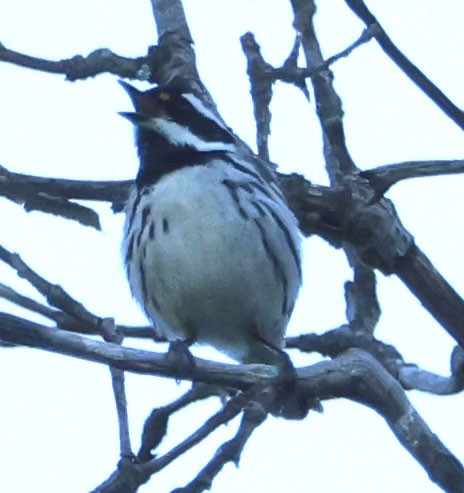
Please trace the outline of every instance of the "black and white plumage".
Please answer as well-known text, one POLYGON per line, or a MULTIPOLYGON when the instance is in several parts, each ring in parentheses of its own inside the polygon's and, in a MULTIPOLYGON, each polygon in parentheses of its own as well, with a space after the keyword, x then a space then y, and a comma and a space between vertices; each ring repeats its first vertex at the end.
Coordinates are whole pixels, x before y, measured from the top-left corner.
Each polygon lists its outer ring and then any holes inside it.
POLYGON ((140 162, 135 188, 127 204, 123 251, 127 273, 132 292, 160 333, 170 340, 188 340, 209 344, 241 362, 277 364, 287 324, 293 308, 301 282, 299 235, 296 220, 286 203, 275 181, 270 165, 253 155, 244 144, 240 143, 223 121, 184 84, 171 84, 142 92, 123 82, 135 107, 135 113, 122 113, 136 126, 136 140, 140 162))

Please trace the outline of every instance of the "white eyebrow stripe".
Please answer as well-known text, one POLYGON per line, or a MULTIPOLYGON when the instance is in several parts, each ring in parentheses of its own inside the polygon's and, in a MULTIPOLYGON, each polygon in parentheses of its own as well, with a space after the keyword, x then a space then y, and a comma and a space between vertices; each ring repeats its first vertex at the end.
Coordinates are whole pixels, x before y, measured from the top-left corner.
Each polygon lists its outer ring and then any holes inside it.
POLYGON ((236 147, 232 144, 219 141, 208 142, 201 139, 190 131, 187 127, 180 125, 175 122, 161 118, 150 118, 139 125, 141 126, 153 130, 161 134, 165 137, 172 143, 178 146, 189 146, 201 152, 216 151, 234 151, 236 147))
POLYGON ((191 93, 185 93, 180 95, 185 99, 199 112, 204 116, 209 119, 215 122, 219 126, 224 129, 228 131, 228 129, 222 121, 218 117, 215 113, 205 106, 201 100, 191 93))

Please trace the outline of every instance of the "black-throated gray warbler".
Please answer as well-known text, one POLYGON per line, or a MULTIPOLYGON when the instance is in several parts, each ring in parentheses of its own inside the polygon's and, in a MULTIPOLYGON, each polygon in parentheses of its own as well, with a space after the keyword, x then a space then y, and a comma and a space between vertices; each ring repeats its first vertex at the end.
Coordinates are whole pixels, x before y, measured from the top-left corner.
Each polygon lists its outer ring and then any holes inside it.
POLYGON ((127 273, 132 292, 160 333, 170 340, 187 340, 209 344, 240 362, 277 364, 286 327, 294 305, 301 282, 299 235, 296 220, 277 186, 270 163, 261 160, 239 141, 219 117, 185 84, 174 83, 142 92, 126 83, 122 83, 132 99, 136 112, 122 114, 134 124, 140 164, 135 188, 127 204, 123 251, 127 273))

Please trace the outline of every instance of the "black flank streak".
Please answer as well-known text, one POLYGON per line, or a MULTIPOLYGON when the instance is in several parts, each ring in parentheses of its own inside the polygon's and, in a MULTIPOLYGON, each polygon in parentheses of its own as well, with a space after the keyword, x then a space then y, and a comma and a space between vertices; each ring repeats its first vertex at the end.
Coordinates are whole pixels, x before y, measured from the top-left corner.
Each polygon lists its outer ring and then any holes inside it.
POLYGON ((282 314, 287 315, 290 308, 288 305, 287 293, 288 287, 288 282, 285 273, 277 256, 270 247, 266 237, 265 232, 263 227, 259 221, 255 219, 255 223, 259 229, 264 249, 268 256, 270 257, 275 269, 278 274, 282 279, 283 287, 283 291, 282 314))
POLYGON ((154 240, 155 236, 155 223, 153 222, 150 223, 149 232, 149 238, 150 240, 154 240))
POLYGON ((146 226, 148 217, 150 213, 150 206, 145 206, 142 211, 142 218, 141 229, 144 230, 146 226))
POLYGON ((250 153, 245 156, 246 159, 254 165, 250 168, 243 164, 238 160, 236 160, 232 154, 227 154, 227 158, 231 163, 237 170, 254 178, 259 182, 264 183, 275 183, 276 181, 273 173, 269 167, 270 166, 267 162, 262 160, 250 153))
POLYGON ((134 236, 135 235, 131 234, 128 245, 125 258, 125 264, 128 265, 131 260, 133 256, 134 236))
POLYGON ((271 192, 270 188, 255 180, 251 181, 247 181, 235 182, 237 187, 241 188, 248 193, 251 194, 255 191, 260 192, 268 198, 274 202, 275 198, 271 192))
POLYGON ((261 176, 266 182, 270 183, 275 181, 274 173, 271 171, 269 162, 265 161, 254 155, 251 155, 250 158, 261 176))
POLYGON ((246 192, 250 194, 253 192, 253 187, 251 186, 251 182, 239 182, 238 181, 237 186, 246 192))
POLYGON ((274 201, 275 199, 272 195, 268 187, 264 187, 261 183, 257 182, 252 182, 249 184, 251 189, 257 190, 270 199, 270 200, 274 201))
POLYGON ((297 268, 300 280, 302 279, 302 273, 301 269, 300 258, 295 244, 288 229, 285 224, 275 211, 273 210, 269 204, 265 203, 261 203, 268 211, 282 231, 284 235, 287 245, 289 248, 293 257, 295 264, 297 268))
POLYGON ((146 302, 148 297, 146 281, 145 271, 142 258, 140 258, 139 267, 139 272, 141 280, 142 292, 144 301, 146 302))
POLYGON ((265 216, 265 212, 264 209, 259 202, 255 201, 251 203, 258 212, 261 217, 263 217, 265 216))
POLYGON ((136 244, 138 249, 139 248, 140 248, 142 236, 143 236, 143 229, 140 229, 137 235, 136 244))
POLYGON ((236 204, 238 211, 240 215, 243 219, 248 220, 249 218, 247 214, 241 205, 237 190, 240 186, 235 182, 234 181, 227 179, 222 180, 222 184, 226 187, 230 194, 234 203, 236 204))
POLYGON ((137 193, 136 199, 135 199, 130 212, 129 219, 128 231, 130 231, 133 225, 134 218, 135 216, 136 210, 140 202, 142 195, 143 194, 137 193))
POLYGON ((169 226, 168 222, 166 218, 163 218, 162 223, 163 232, 166 233, 170 232, 169 231, 169 226))
POLYGON ((230 157, 229 161, 234 168, 242 173, 252 177, 259 182, 260 180, 262 183, 263 179, 259 173, 255 173, 252 169, 250 169, 236 161, 232 159, 229 154, 229 159, 230 157))

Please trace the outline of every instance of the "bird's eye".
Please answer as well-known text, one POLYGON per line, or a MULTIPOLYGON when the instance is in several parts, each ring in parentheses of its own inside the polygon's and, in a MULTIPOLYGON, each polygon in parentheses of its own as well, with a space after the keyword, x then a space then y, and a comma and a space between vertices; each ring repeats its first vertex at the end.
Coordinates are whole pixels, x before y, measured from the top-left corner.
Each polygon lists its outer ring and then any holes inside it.
POLYGON ((171 99, 171 95, 167 92, 163 91, 159 93, 159 100, 166 102, 170 100, 171 99))

